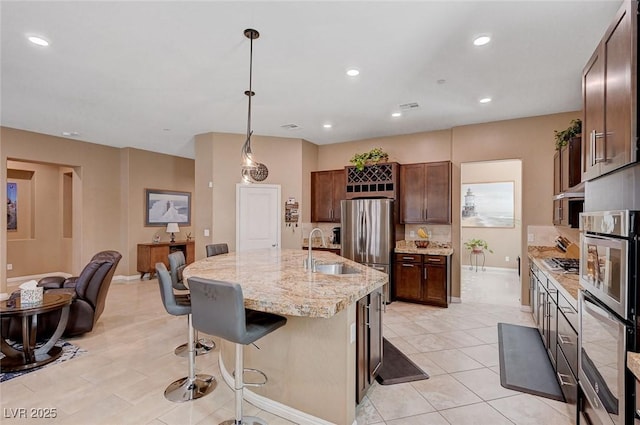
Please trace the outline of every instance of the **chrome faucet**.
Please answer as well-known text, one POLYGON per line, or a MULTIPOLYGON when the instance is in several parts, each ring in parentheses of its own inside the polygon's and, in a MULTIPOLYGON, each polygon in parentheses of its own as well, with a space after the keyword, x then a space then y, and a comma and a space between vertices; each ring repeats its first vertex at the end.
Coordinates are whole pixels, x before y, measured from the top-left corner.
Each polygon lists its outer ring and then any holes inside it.
POLYGON ((312 273, 316 271, 316 263, 312 255, 312 237, 315 231, 320 232, 322 242, 322 246, 326 248, 325 238, 324 240, 324 235, 321 229, 316 227, 317 228, 312 229, 309 235, 308 240, 308 257, 303 264, 305 269, 311 269, 312 273))

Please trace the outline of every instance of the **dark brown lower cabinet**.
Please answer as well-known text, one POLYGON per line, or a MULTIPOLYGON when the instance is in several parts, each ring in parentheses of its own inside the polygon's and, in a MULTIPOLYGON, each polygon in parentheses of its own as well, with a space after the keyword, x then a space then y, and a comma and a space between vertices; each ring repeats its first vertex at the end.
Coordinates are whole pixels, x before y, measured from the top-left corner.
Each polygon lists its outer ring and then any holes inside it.
POLYGON ((395 254, 394 295, 397 300, 447 307, 450 302, 450 265, 446 256, 440 256, 417 254, 395 254))
POLYGON ((356 323, 357 332, 356 335, 356 362, 356 399, 359 404, 368 389, 376 378, 382 365, 383 359, 382 325, 383 303, 383 292, 382 288, 378 288, 357 302, 356 323))

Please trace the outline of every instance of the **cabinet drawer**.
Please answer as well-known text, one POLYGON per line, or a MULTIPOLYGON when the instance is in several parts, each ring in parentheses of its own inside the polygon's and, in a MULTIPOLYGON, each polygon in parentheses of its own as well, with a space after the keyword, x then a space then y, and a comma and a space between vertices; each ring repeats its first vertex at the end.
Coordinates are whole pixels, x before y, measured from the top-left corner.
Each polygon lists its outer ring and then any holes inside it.
POLYGON ((445 265, 446 263, 446 257, 442 256, 438 256, 426 255, 424 259, 425 264, 440 265, 445 265))
POLYGON ((557 343, 565 355, 567 362, 574 375, 578 374, 577 365, 578 336, 575 330, 572 328, 564 314, 559 311, 557 319, 558 326, 557 335, 557 343))
POLYGON ((397 264, 400 263, 422 263, 422 255, 420 254, 397 254, 399 253, 395 254, 395 260, 397 264))
POLYGON ((573 304, 568 301, 561 293, 558 297, 558 308, 564 315, 569 323, 573 328, 574 332, 578 330, 578 313, 573 304))
POLYGON ((558 350, 557 367, 556 372, 559 384, 567 404, 576 406, 577 402, 578 393, 577 386, 577 381, 570 368, 562 352, 558 350))

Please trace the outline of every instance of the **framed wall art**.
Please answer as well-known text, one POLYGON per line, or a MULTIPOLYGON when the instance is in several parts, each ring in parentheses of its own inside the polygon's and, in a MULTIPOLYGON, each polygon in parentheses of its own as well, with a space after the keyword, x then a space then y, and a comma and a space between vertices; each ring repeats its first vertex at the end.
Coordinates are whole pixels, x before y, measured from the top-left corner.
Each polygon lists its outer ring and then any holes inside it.
POLYGON ((507 181, 505 182, 471 183, 461 185, 461 223, 462 227, 515 227, 514 212, 515 207, 514 194, 514 181, 507 181))
POLYGON ((178 223, 178 225, 190 226, 191 222, 191 192, 185 192, 151 189, 145 189, 145 226, 165 226, 169 223, 178 223))
POLYGON ((7 185, 7 231, 17 231, 17 183, 8 182, 7 185))

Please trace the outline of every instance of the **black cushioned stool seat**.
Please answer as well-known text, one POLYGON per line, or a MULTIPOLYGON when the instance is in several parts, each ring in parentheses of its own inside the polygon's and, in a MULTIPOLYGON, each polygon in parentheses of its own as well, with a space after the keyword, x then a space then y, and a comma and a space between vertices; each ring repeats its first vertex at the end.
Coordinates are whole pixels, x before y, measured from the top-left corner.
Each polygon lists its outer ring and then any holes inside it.
MULTIPOLYGON (((224 421, 221 425, 266 423, 260 419, 253 417, 243 417, 242 410, 243 387, 249 385, 243 382, 243 374, 237 371, 244 372, 243 357, 243 346, 254 342, 286 324, 287 318, 269 313, 245 309, 242 290, 240 284, 193 277, 188 279, 188 283, 191 293, 192 314, 194 327, 205 333, 223 338, 236 344, 235 359, 234 383, 236 412, 235 419, 224 421)), ((265 379, 262 384, 267 382, 266 376, 261 372, 253 370, 263 375, 265 379)))

